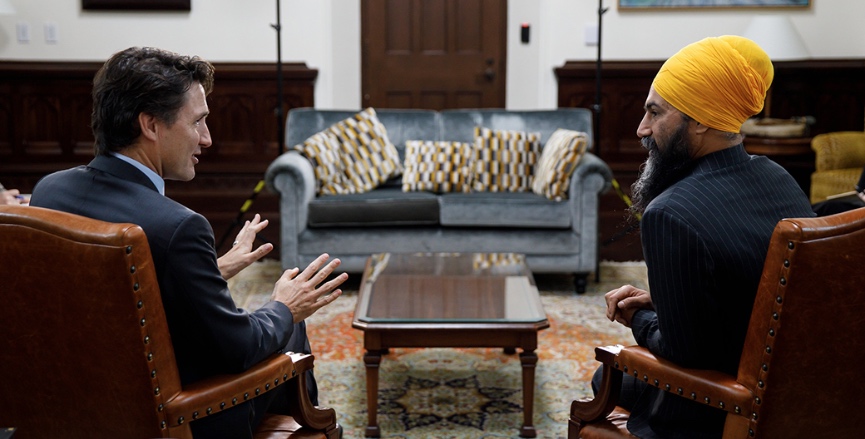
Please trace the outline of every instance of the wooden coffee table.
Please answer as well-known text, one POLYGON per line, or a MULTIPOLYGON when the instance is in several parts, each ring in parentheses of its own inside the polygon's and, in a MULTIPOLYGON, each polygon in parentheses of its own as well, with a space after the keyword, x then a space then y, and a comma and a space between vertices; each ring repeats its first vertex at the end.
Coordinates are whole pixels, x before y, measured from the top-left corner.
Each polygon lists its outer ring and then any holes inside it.
POLYGON ((364 332, 365 363, 367 375, 368 425, 366 429, 366 437, 380 437, 380 431, 377 420, 379 364, 389 348, 405 347, 422 348, 447 347, 500 347, 512 353, 519 347, 522 367, 523 412, 524 418, 520 433, 521 437, 536 437, 533 421, 533 408, 537 339, 538 331, 549 327, 534 280, 521 255, 505 254, 377 254, 369 257, 361 282, 357 305, 352 326, 364 332))

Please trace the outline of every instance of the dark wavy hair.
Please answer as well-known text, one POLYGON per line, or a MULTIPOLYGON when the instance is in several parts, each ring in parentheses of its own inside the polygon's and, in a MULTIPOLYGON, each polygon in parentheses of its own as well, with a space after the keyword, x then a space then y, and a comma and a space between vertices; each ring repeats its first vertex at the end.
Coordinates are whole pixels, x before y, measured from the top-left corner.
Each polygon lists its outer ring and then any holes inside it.
POLYGON ((92 94, 93 106, 91 125, 95 140, 95 155, 103 155, 118 151, 134 143, 141 133, 138 118, 140 113, 149 114, 170 125, 175 121, 179 110, 185 102, 185 94, 195 82, 201 84, 206 94, 210 93, 213 87, 214 68, 209 62, 196 57, 185 56, 161 49, 132 47, 113 55, 95 75, 92 94))

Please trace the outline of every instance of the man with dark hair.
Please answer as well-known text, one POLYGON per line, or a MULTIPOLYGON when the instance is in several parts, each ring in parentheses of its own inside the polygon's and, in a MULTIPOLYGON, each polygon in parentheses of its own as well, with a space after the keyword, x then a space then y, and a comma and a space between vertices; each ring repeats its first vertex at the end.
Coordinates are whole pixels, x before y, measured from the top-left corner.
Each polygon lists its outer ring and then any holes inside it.
MULTIPOLYGON (((740 127, 747 118, 760 112, 773 77, 773 65, 763 50, 752 41, 735 35, 704 39, 687 46, 665 62, 649 90, 644 116, 636 133, 650 154, 638 180, 632 187, 632 212, 641 214, 641 237, 651 293, 627 285, 606 294, 607 317, 631 328, 636 341, 656 355, 686 367, 719 370, 735 376, 768 246, 775 224, 785 217, 814 217, 808 199, 792 177, 784 169, 763 156, 749 156, 743 147, 740 127)), ((627 429, 640 438, 720 438, 724 422, 724 412, 666 392, 626 374, 619 404, 632 411, 627 429)), ((598 388, 599 372, 592 384, 598 388)))
MULTIPOLYGON (((208 113, 206 97, 213 87, 213 67, 208 61, 151 48, 131 48, 111 56, 94 78, 92 126, 95 137, 95 157, 89 164, 48 175, 35 186, 30 204, 108 221, 139 224, 147 235, 161 292, 182 383, 187 384, 218 374, 241 372, 279 351, 311 352, 303 320, 342 294, 337 287, 348 278, 344 273, 326 281, 339 265, 339 259, 326 264, 328 256, 323 254, 304 270, 296 268, 285 271, 274 286, 271 301, 252 313, 236 307, 225 281, 272 250, 271 243, 252 249, 255 235, 268 224, 257 215, 243 226, 231 251, 217 259, 211 226, 203 216, 164 196, 164 180, 192 180, 202 150, 212 144, 206 121, 208 113)), ((279 388, 255 399, 191 423, 195 437, 249 438, 267 410, 285 410, 285 397, 279 388)), ((317 389, 310 373, 310 397, 317 404, 317 389)))

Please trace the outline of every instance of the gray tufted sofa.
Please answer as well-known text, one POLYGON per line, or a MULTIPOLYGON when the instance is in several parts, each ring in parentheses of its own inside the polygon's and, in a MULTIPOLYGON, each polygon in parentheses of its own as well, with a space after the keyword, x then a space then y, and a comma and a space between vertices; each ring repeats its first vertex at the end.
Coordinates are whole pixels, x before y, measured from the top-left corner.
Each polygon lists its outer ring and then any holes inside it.
MULTIPOLYGON (((597 270, 599 196, 610 187, 612 175, 607 164, 591 153, 586 153, 572 175, 567 200, 557 202, 531 193, 458 193, 402 192, 399 178, 364 194, 316 196, 316 181, 311 163, 296 151, 289 151, 279 156, 266 171, 265 180, 269 189, 280 195, 281 235, 281 263, 283 268, 304 267, 320 254, 326 252, 342 261, 341 271, 360 273, 369 254, 381 252, 456 252, 523 253, 532 272, 574 273, 577 292, 584 292, 587 275, 597 270)), ((542 145, 557 128, 587 132, 591 140, 592 116, 588 109, 564 108, 553 110, 516 111, 499 109, 443 110, 376 109, 377 117, 387 129, 387 135, 403 157, 405 140, 444 140, 473 142, 474 127, 540 132, 542 145)), ((291 109, 287 117, 286 144, 290 148, 329 126, 353 115, 358 111, 300 109, 291 109)))

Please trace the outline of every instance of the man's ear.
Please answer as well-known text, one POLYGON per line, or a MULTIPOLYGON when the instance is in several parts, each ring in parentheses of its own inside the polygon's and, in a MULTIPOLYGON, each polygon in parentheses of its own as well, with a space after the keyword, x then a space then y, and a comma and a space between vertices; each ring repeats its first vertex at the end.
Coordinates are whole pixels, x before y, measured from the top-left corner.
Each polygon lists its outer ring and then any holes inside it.
POLYGON ((147 113, 141 112, 138 116, 138 121, 141 131, 141 135, 150 140, 154 142, 157 138, 157 123, 158 121, 156 117, 147 113))
POLYGON ((701 124, 701 123, 694 120, 695 125, 694 132, 700 134, 705 134, 705 132, 710 128, 705 125, 701 124))

